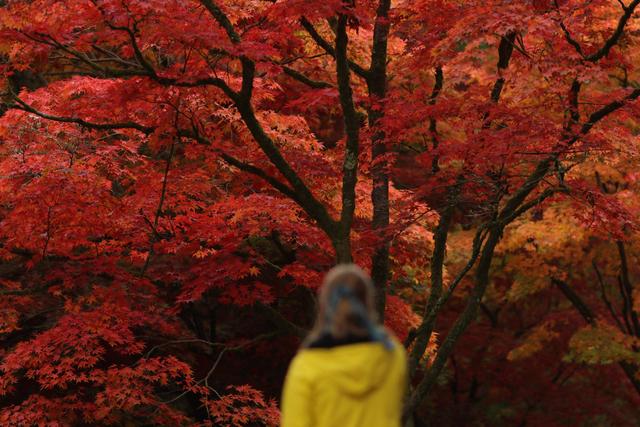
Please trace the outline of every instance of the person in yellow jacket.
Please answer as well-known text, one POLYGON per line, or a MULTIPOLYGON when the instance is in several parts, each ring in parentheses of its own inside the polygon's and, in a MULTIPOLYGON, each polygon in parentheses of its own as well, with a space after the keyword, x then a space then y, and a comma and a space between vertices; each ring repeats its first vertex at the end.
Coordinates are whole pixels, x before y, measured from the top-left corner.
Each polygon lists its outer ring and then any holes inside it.
POLYGON ((281 427, 399 427, 401 423, 403 398, 407 384, 406 351, 392 334, 377 323, 374 305, 374 289, 370 278, 363 270, 352 264, 344 264, 336 267, 327 274, 319 295, 319 310, 315 326, 306 339, 291 363, 285 380, 281 410, 281 427))

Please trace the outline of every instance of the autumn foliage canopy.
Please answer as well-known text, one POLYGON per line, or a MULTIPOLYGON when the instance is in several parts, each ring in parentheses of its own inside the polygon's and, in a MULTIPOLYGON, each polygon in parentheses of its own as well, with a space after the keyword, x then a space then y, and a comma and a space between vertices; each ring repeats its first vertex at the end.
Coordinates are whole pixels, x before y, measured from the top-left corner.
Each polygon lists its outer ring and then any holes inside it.
POLYGON ((640 400, 640 61, 640 0, 7 0, 0 5, 0 425, 277 425, 280 390, 286 367, 313 320, 314 295, 324 273, 338 262, 357 262, 370 272, 378 290, 377 307, 386 324, 408 347, 411 382, 404 413, 418 425, 558 426, 563 425, 637 426, 640 400))

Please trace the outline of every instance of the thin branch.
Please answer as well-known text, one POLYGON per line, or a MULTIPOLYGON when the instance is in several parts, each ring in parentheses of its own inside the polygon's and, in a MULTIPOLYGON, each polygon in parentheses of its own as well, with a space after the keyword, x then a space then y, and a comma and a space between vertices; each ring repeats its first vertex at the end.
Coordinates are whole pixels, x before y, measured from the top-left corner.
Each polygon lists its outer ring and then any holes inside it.
POLYGON ((625 290, 625 302, 628 306, 628 311, 633 327, 634 335, 640 336, 640 326, 638 316, 634 309, 634 300, 633 289, 630 280, 626 252, 624 242, 618 240, 616 243, 618 249, 620 261, 620 277, 622 285, 625 290))
POLYGON ((232 43, 237 44, 241 42, 240 35, 236 31, 233 26, 233 25, 226 15, 214 1, 210 0, 201 0, 201 2, 227 34, 232 43))
MULTIPOLYGON (((154 243, 159 240, 159 235, 157 231, 160 215, 161 217, 164 201, 165 201, 168 182, 168 176, 171 164, 175 151, 176 140, 180 136, 173 136, 164 171, 160 196, 154 219, 152 228, 155 233, 151 239, 149 250, 144 264, 140 273, 140 277, 144 277, 154 251, 154 243)), ((175 122, 175 126, 177 129, 178 115, 178 111, 176 108, 175 122)))
MULTIPOLYGON (((336 56, 336 52, 334 48, 327 40, 322 37, 311 22, 304 16, 300 18, 300 22, 302 26, 316 43, 319 46, 335 59, 336 56)), ((349 68, 356 74, 361 77, 365 79, 369 79, 369 71, 365 69, 356 63, 348 59, 349 68)))
MULTIPOLYGON (((285 178, 289 183, 296 194, 296 200, 309 216, 314 219, 327 235, 331 237, 335 236, 336 224, 329 214, 326 207, 314 195, 298 174, 284 157, 271 137, 267 135, 255 114, 251 101, 255 68, 254 62, 247 57, 241 56, 242 70, 242 87, 239 94, 228 88, 225 91, 236 107, 249 131, 264 153, 271 162, 285 178)), ((224 28, 231 41, 235 44, 241 43, 240 36, 234 28, 231 22, 221 9, 211 0, 200 0, 218 23, 224 28)))
MULTIPOLYGON (((261 178, 283 194, 297 202, 297 195, 291 188, 266 172, 262 169, 249 163, 240 160, 230 155, 219 149, 214 149, 218 154, 226 163, 243 171, 254 175, 261 178)), ((194 126, 194 130, 188 131, 181 130, 177 133, 182 136, 193 139, 204 145, 211 145, 210 141, 202 136, 194 126)))
POLYGON ((564 187, 560 187, 556 188, 550 188, 546 189, 537 197, 522 205, 510 215, 504 217, 500 219, 505 225, 525 213, 532 208, 539 205, 541 203, 546 199, 557 193, 567 193, 569 192, 568 188, 564 187))
MULTIPOLYGON (((626 26, 633 14, 636 8, 640 4, 640 0, 633 0, 627 7, 621 0, 617 0, 622 7, 624 14, 620 17, 616 28, 609 38, 605 42, 602 47, 595 52, 589 55, 585 55, 584 51, 579 43, 572 35, 562 20, 560 19, 559 24, 567 41, 585 61, 596 62, 607 56, 611 49, 617 44, 624 32, 626 26)), ((559 5, 557 0, 554 0, 555 8, 559 11, 559 5)))
MULTIPOLYGON (((552 282, 556 285, 572 304, 585 320, 589 324, 593 327, 597 327, 596 319, 594 314, 591 310, 576 292, 565 282, 556 278, 551 278, 552 282)), ((634 387, 637 393, 640 394, 640 380, 637 378, 638 366, 637 366, 626 361, 617 362, 623 370, 627 377, 634 387)))
MULTIPOLYGON (((592 127, 598 122, 606 117, 610 114, 614 112, 623 107, 626 103, 637 99, 640 95, 640 88, 634 90, 621 100, 613 101, 590 115, 586 123, 584 123, 580 131, 580 134, 583 135, 589 132, 592 127)), ((572 142, 576 141, 578 137, 573 137, 575 138, 572 142)))
POLYGON ((600 49, 591 55, 586 56, 586 61, 595 62, 608 55, 610 51, 618 42, 624 32, 626 26, 636 8, 640 4, 640 0, 634 0, 627 6, 623 5, 624 13, 620 18, 617 26, 613 33, 600 49))
MULTIPOLYGON (((444 82, 444 76, 442 66, 437 66, 434 73, 434 86, 433 86, 429 101, 429 105, 435 105, 436 101, 442 90, 444 82)), ((434 117, 429 117, 429 131, 431 136, 432 146, 434 150, 439 147, 439 143, 437 121, 434 117)), ((439 163, 439 156, 435 155, 432 161, 432 172, 435 173, 440 170, 439 163)))
POLYGON ((595 326, 596 324, 596 319, 594 314, 591 310, 582 300, 578 294, 574 291, 572 287, 562 280, 561 280, 552 276, 551 280, 572 304, 581 315, 590 325, 595 326))
MULTIPOLYGON (((139 130, 145 134, 152 134, 156 127, 146 126, 133 122, 107 123, 97 123, 91 122, 78 118, 67 117, 51 115, 37 110, 19 98, 15 97, 13 98, 20 106, 11 106, 10 108, 17 109, 34 114, 45 119, 65 123, 74 123, 86 128, 98 130, 129 129, 139 130)), ((296 195, 292 189, 266 173, 264 170, 235 158, 219 150, 217 150, 222 159, 229 164, 241 170, 255 175, 265 180, 276 189, 292 199, 296 200, 296 195)), ((211 142, 195 132, 191 132, 179 131, 179 136, 189 137, 207 145, 211 142)), ((157 234, 157 231, 153 227, 153 231, 157 234)))
POLYGON ((600 288, 601 292, 601 296, 608 310, 615 322, 621 332, 625 333, 625 330, 616 313, 611 302, 607 296, 606 291, 604 280, 599 268, 593 259, 592 265, 596 273, 597 278, 600 288))
POLYGON ((631 335, 633 334, 633 328, 629 320, 629 310, 628 299, 626 294, 626 290, 620 276, 617 277, 619 294, 622 301, 622 317, 628 334, 631 335))
MULTIPOLYGON (((440 216, 439 222, 434 234, 434 248, 430 263, 431 264, 430 293, 423 314, 423 320, 417 329, 415 342, 409 358, 409 377, 413 377, 419 362, 428 344, 434 329, 436 317, 439 311, 438 303, 441 301, 441 296, 443 284, 443 272, 449 228, 452 220, 457 196, 457 190, 440 216)), ((459 191, 460 184, 456 187, 459 191)))
POLYGON ((292 68, 287 66, 283 66, 282 68, 285 73, 289 76, 300 82, 305 84, 310 87, 316 89, 333 88, 334 86, 333 84, 326 82, 312 79, 308 77, 302 73, 292 68))
POLYGON ((79 118, 58 116, 45 113, 38 110, 25 102, 17 96, 13 96, 13 100, 18 104, 9 104, 8 107, 13 109, 17 109, 34 114, 42 118, 53 121, 65 123, 74 123, 89 129, 102 130, 125 129, 132 129, 137 130, 147 135, 154 131, 154 127, 146 126, 133 122, 97 123, 84 120, 79 118))
POLYGON ((255 307, 261 310, 264 315, 276 326, 280 329, 292 335, 302 339, 308 334, 307 330, 301 327, 296 325, 287 319, 279 312, 270 305, 258 302, 255 307))
MULTIPOLYGON (((570 32, 566 26, 561 18, 559 18, 559 24, 564 34, 566 41, 572 46, 573 46, 577 53, 583 58, 585 58, 585 56, 581 46, 579 42, 573 38, 570 32)), ((559 14, 559 5, 557 1, 558 0, 554 0, 554 5, 559 14)))
MULTIPOLYGON (((132 70, 126 69, 118 69, 101 66, 94 59, 90 58, 84 53, 76 51, 61 43, 51 36, 44 34, 38 34, 42 38, 37 38, 27 33, 22 32, 23 35, 36 42, 48 45, 64 51, 71 55, 81 62, 93 69, 96 73, 92 73, 85 70, 79 70, 76 74, 100 78, 109 77, 107 78, 117 77, 115 78, 137 76, 148 77, 160 84, 166 86, 188 87, 215 86, 219 88, 231 99, 235 101, 238 95, 222 78, 212 77, 201 78, 194 81, 183 81, 178 79, 159 76, 150 63, 144 59, 140 50, 135 41, 135 37, 130 36, 133 50, 137 50, 136 57, 141 63, 141 68, 137 68, 132 70)), ((130 34, 132 34, 131 30, 125 27, 112 27, 117 30, 126 31, 130 34)), ((66 75, 75 75, 71 70, 66 75)), ((107 25, 111 25, 108 21, 104 21, 107 25)))

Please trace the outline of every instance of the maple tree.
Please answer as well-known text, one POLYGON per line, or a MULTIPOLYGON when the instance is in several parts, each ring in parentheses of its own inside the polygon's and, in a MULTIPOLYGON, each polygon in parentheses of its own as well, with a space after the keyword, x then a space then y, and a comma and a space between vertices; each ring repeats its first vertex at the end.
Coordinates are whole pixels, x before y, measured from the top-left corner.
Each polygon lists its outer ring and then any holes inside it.
POLYGON ((117 424, 143 419, 158 424, 277 425, 277 398, 285 366, 310 324, 315 292, 324 272, 337 262, 356 262, 369 269, 378 292, 377 310, 408 348, 411 383, 405 418, 458 423, 467 415, 493 423, 550 425, 585 419, 585 406, 607 421, 629 423, 638 397, 638 296, 634 286, 638 215, 636 150, 640 89, 636 83, 637 1, 420 1, 204 0, 13 0, 0 9, 3 88, 0 206, 2 267, 0 420, 4 423, 117 424), (611 391, 621 403, 594 392, 571 412, 561 394, 601 389, 606 374, 621 379, 611 391), (460 390, 469 383, 463 412, 460 390), (450 385, 454 399, 442 391, 450 385))

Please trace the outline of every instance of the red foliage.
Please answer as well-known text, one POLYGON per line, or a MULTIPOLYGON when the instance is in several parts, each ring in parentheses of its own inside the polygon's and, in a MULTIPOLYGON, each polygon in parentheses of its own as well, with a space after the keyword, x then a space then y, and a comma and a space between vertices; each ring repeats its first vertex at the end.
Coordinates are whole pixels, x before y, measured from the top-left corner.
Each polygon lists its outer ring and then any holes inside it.
MULTIPOLYGON (((613 239, 636 250, 639 204, 637 197, 638 23, 629 18, 639 2, 582 1, 426 0, 393 2, 389 15, 379 16, 384 1, 241 0, 215 2, 188 0, 12 0, 0 7, 2 102, 0 158, 0 425, 126 424, 139 418, 161 425, 277 425, 279 385, 300 334, 313 322, 313 293, 348 241, 348 257, 371 271, 377 250, 389 243, 385 323, 403 342, 419 324, 435 284, 458 287, 439 317, 413 379, 425 378, 440 345, 477 288, 474 263, 464 270, 474 245, 473 232, 496 231, 500 240, 487 288, 477 300, 481 314, 444 362, 435 397, 429 397, 419 413, 438 422, 460 424, 465 415, 491 425, 577 423, 592 415, 614 424, 636 410, 626 382, 611 386, 613 400, 598 391, 616 364, 637 353, 636 330, 612 336, 608 309, 591 289, 593 262, 601 262, 609 288, 623 274, 605 241, 613 239), (549 284, 550 277, 569 281, 586 294, 598 320, 586 332, 575 325, 582 321, 549 284), (373 39, 387 27, 384 96, 376 96, 371 62, 373 39), (439 220, 450 213, 440 280, 432 260, 439 220), (336 64, 341 18, 348 45, 347 91, 336 64), (610 362, 588 353, 590 342, 620 344, 610 362), (381 173, 390 181, 388 205, 372 200, 381 173), (380 205, 389 212, 390 225, 371 221, 380 205)), ((636 292, 622 290, 626 313, 631 313, 636 292)))

